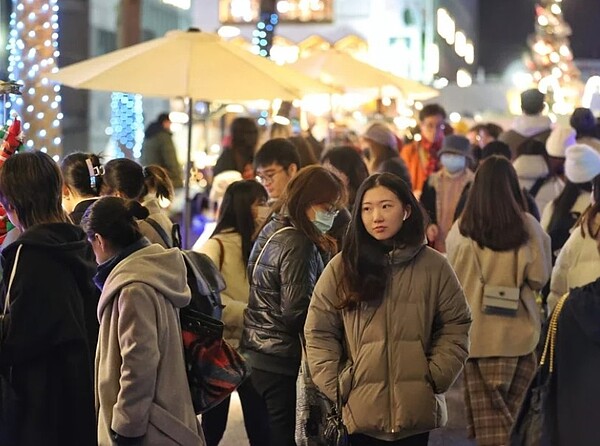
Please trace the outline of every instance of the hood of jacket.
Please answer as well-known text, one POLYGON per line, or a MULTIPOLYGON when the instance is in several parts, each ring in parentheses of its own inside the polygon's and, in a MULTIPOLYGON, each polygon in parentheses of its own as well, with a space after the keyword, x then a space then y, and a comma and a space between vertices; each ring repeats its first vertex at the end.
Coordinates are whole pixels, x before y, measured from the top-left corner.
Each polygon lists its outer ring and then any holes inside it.
POLYGON ((600 317, 600 277, 593 282, 582 287, 573 289, 565 303, 565 309, 571 313, 578 324, 587 336, 594 342, 600 344, 600 325, 598 321, 600 317))
POLYGON ((17 240, 4 248, 2 255, 4 259, 14 257, 19 245, 30 246, 51 252, 54 260, 63 264, 74 273, 75 277, 82 280, 81 286, 85 288, 89 285, 89 281, 93 273, 95 266, 93 259, 92 249, 86 238, 85 234, 81 227, 68 223, 46 223, 33 226, 22 233, 17 240))
POLYGON ((534 180, 548 176, 550 172, 547 163, 541 155, 521 155, 512 162, 519 179, 534 180))
POLYGON ((117 264, 106 279, 98 307, 99 320, 104 309, 119 293, 122 288, 133 283, 145 284, 153 288, 179 309, 189 304, 191 297, 190 290, 187 284, 187 270, 180 250, 175 248, 166 250, 156 243, 133 252, 117 264))
POLYGON ((552 123, 549 117, 540 115, 536 115, 532 116, 528 115, 521 115, 514 119, 511 129, 525 137, 531 137, 548 130, 551 128, 552 123))

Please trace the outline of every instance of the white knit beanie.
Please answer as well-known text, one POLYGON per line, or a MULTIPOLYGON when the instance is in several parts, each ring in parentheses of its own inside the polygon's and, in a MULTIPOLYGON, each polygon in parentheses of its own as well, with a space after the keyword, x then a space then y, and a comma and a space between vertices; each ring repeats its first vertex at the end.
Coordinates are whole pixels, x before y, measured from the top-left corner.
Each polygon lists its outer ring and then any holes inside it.
POLYGON ((546 142, 546 149, 549 156, 561 158, 565 158, 566 149, 571 146, 576 144, 576 131, 570 127, 562 127, 558 126, 553 129, 546 142))
POLYGON ((568 180, 574 183, 585 183, 590 181, 598 175, 600 174, 600 154, 595 150, 589 146, 584 144, 576 144, 566 148, 565 174, 568 180))
POLYGON ((209 195, 209 200, 220 205, 223 198, 226 190, 228 186, 235 182, 243 179, 241 173, 237 171, 233 170, 227 170, 220 173, 213 178, 212 186, 209 195))

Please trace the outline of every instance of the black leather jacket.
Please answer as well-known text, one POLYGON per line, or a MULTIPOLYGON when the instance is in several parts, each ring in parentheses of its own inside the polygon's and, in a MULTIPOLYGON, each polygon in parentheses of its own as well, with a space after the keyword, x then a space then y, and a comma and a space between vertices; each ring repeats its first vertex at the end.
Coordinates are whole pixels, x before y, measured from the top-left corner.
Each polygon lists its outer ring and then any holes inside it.
POLYGON ((248 264, 248 275, 250 282, 250 292, 248 305, 244 317, 244 326, 241 347, 252 368, 293 376, 297 375, 301 357, 301 348, 298 337, 302 332, 313 289, 324 267, 323 258, 317 246, 300 231, 293 228, 278 233, 265 245, 267 241, 275 232, 284 227, 291 227, 288 220, 280 216, 275 216, 262 230, 255 243, 248 264), (264 246, 264 251, 258 260, 264 246))

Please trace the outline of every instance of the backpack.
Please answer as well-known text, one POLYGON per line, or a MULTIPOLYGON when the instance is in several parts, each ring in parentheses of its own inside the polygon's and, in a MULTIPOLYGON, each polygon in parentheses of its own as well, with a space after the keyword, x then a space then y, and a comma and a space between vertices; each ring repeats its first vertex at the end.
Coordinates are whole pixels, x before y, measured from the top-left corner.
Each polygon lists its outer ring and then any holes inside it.
MULTIPOLYGON (((193 405, 196 414, 202 414, 219 404, 231 394, 250 375, 250 367, 236 350, 222 338, 224 325, 221 320, 222 308, 220 293, 226 286, 220 271, 208 256, 191 250, 181 250, 179 226, 174 223, 172 233, 173 244, 181 251, 187 270, 187 282, 193 296, 189 305, 179 311, 186 372, 193 405)), ((171 246, 166 231, 154 219, 146 218, 147 222, 155 229, 167 246, 171 246)))

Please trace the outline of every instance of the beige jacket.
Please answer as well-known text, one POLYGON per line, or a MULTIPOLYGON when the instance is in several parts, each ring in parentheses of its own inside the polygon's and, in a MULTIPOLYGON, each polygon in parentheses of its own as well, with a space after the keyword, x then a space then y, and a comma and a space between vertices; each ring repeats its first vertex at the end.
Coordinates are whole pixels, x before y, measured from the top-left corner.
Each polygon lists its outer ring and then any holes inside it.
POLYGON ((447 416, 444 394, 461 371, 468 355, 470 314, 464 295, 457 278, 444 257, 431 248, 421 247, 394 251, 386 295, 381 303, 362 303, 354 310, 337 310, 342 258, 339 254, 329 263, 317 283, 312 297, 304 330, 306 341, 309 367, 315 384, 332 400, 336 399, 338 378, 343 402, 343 419, 350 433, 362 433, 384 440, 392 441, 431 430, 446 424, 447 416), (344 338, 347 344, 348 363, 342 363, 344 338))
POLYGON ((471 329, 471 358, 498 357, 516 357, 531 353, 535 348, 539 339, 541 326, 539 309, 535 299, 535 291, 541 290, 550 277, 551 267, 550 238, 542 229, 539 223, 529 214, 524 214, 529 240, 515 251, 493 251, 487 248, 482 249, 469 238, 463 236, 458 229, 459 220, 453 226, 446 241, 448 260, 453 267, 463 287, 473 315, 473 321, 471 329), (486 314, 482 310, 483 287, 476 263, 475 254, 479 260, 486 284, 510 287, 520 287, 520 304, 516 317, 486 314))
MULTIPOLYGON (((600 276, 600 255, 597 241, 588 233, 587 222, 583 226, 584 236, 582 233, 582 226, 575 227, 559 254, 552 272, 550 291, 547 302, 549 313, 553 310, 559 298, 573 288, 582 286, 594 281, 600 276)), ((596 217, 596 226, 600 225, 600 217, 596 217)))
POLYGON ((220 233, 211 238, 199 250, 208 256, 218 268, 222 264, 221 272, 226 284, 226 289, 221 292, 221 299, 224 306, 222 318, 225 325, 224 338, 234 347, 238 349, 242 334, 244 313, 248 303, 249 285, 246 269, 242 258, 241 237, 238 232, 220 233), (222 249, 215 237, 219 239, 223 245, 222 249))
POLYGON ((142 234, 152 243, 158 244, 165 248, 172 247, 172 230, 173 224, 166 212, 163 208, 161 208, 156 198, 151 198, 144 201, 142 205, 148 209, 149 213, 148 218, 151 218, 157 222, 164 230, 170 239, 168 247, 163 239, 149 223, 143 220, 138 220, 138 226, 142 234))
POLYGON ((205 444, 198 421, 194 413, 186 375, 178 313, 178 309, 188 304, 191 297, 186 281, 186 272, 182 256, 177 249, 166 250, 156 245, 150 245, 135 252, 117 264, 107 278, 103 288, 98 307, 100 328, 95 367, 96 385, 96 404, 99 446, 111 446, 110 429, 126 437, 144 436, 143 446, 172 445, 201 446, 205 444))

